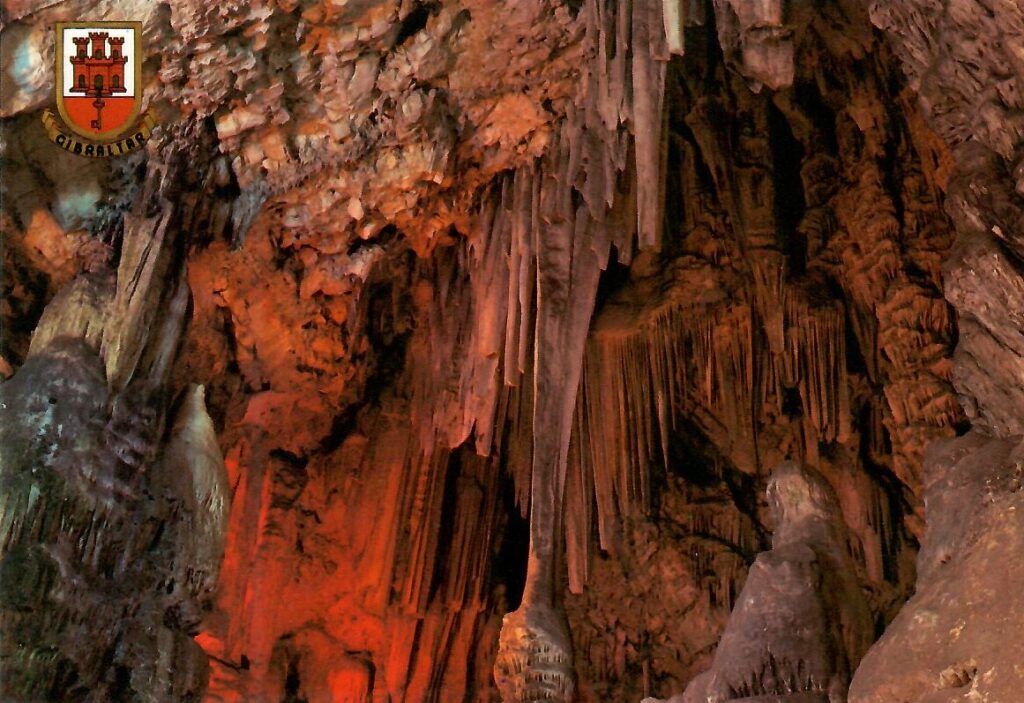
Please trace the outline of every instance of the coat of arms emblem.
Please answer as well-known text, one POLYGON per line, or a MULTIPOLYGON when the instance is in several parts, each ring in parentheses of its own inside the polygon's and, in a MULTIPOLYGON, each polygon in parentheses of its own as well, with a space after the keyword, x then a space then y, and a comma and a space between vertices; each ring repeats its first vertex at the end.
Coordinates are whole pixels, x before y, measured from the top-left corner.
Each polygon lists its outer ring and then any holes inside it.
POLYGON ((142 34, 140 22, 95 22, 56 23, 55 32, 55 84, 57 109, 60 120, 48 110, 43 117, 50 138, 66 150, 86 156, 118 156, 139 149, 149 136, 154 120, 147 114, 140 115, 142 104, 142 34))

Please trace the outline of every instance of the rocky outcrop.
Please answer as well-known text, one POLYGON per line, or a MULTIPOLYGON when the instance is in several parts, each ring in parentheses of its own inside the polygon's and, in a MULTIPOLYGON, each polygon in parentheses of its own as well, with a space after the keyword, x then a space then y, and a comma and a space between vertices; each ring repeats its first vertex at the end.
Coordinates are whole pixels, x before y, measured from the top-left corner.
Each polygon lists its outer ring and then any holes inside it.
POLYGON ((951 242, 949 222, 940 213, 945 151, 915 115, 905 121, 878 106, 909 100, 886 48, 871 38, 866 16, 833 17, 844 32, 824 27, 811 12, 788 15, 797 57, 792 89, 753 94, 748 78, 728 72, 730 56, 715 57, 716 33, 688 33, 690 52, 668 76, 669 170, 665 251, 639 255, 616 279, 608 275, 588 343, 567 492, 567 542, 571 621, 578 652, 579 688, 586 701, 678 692, 713 659, 715 634, 722 630, 757 553, 766 549, 771 522, 762 494, 771 467, 790 458, 815 467, 836 490, 851 549, 876 622, 890 620, 913 585, 914 535, 924 528, 918 471, 926 442, 951 435, 964 423, 952 386, 949 360, 953 321, 940 294, 941 265, 951 242), (852 35, 865 41, 856 47, 840 39, 852 35))
POLYGON ((973 428, 968 435, 933 447, 924 462, 927 528, 919 557, 916 592, 857 670, 850 699, 865 702, 954 700, 1005 701, 1017 699, 1023 679, 1019 638, 1005 633, 1020 631, 1013 562, 1005 555, 1020 552, 1020 445, 1024 348, 1019 345, 1022 315, 1021 247, 1016 235, 1024 205, 1019 184, 1021 104, 1018 46, 1024 37, 1024 13, 1014 4, 894 2, 874 4, 871 17, 890 34, 928 120, 955 151, 946 207, 956 227, 957 239, 944 270, 945 296, 957 310, 960 334, 953 360, 953 380, 973 428))
POLYGON ((946 266, 945 287, 947 298, 959 311, 960 338, 955 351, 953 380, 975 427, 996 436, 1007 437, 1024 433, 1020 412, 1024 407, 1024 346, 1020 332, 1024 325, 1024 264, 994 238, 973 228, 961 227, 961 234, 946 266))
POLYGON ((752 82, 752 89, 758 93, 764 86, 774 90, 791 86, 794 80, 795 66, 795 55, 793 39, 793 27, 786 24, 798 4, 787 0, 768 0, 764 2, 744 2, 740 0, 715 0, 713 4, 719 41, 728 60, 747 78, 752 82))
POLYGON ((956 226, 957 244, 945 266, 946 296, 958 312, 962 333, 954 361, 956 384, 974 426, 1000 436, 1019 434, 1022 429, 1017 419, 1021 409, 1022 351, 1018 338, 1022 321, 1020 265, 1024 250, 1018 240, 1023 202, 1020 181, 1023 101, 1018 87, 1020 60, 1015 51, 1024 37, 1024 12, 1014 4, 897 2, 875 4, 872 9, 872 20, 890 34, 923 111, 939 135, 954 149, 955 164, 949 183, 948 211, 956 226))
POLYGON ((1024 646, 1017 635, 1024 627, 1024 604, 1018 584, 1022 576, 1019 559, 1014 558, 1024 547, 1024 440, 1020 436, 1003 439, 974 432, 934 447, 925 459, 928 524, 919 558, 916 592, 861 664, 850 692, 850 700, 859 703, 977 700, 985 702, 1012 701, 1020 695, 1024 646))

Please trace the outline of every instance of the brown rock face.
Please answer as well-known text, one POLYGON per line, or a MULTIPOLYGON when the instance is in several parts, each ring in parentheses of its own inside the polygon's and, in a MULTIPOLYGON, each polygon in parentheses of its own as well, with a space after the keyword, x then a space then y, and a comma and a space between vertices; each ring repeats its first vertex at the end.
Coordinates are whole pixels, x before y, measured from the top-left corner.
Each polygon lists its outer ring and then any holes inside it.
POLYGON ((851 702, 912 701, 1011 701, 1019 697, 1024 646, 1015 634, 1024 628, 1024 598, 1015 586, 1022 576, 1020 560, 1008 557, 1024 550, 1024 446, 1020 437, 1009 439, 990 438, 976 431, 936 447, 927 455, 925 498, 930 517, 918 561, 917 591, 863 661, 850 692, 851 702))
POLYGON ((956 226, 957 239, 944 270, 946 296, 958 313, 960 334, 953 360, 953 379, 974 429, 970 434, 934 447, 924 460, 927 527, 918 560, 917 591, 863 662, 850 689, 853 701, 1009 701, 1019 698, 1024 676, 1020 638, 1013 633, 1021 631, 1019 590, 1008 585, 1016 579, 1017 560, 1005 556, 1020 553, 1020 447, 1024 348, 1020 344, 1022 309, 1021 247, 1017 234, 1023 205, 1019 175, 1021 114, 1019 46, 1024 36, 1024 12, 1014 4, 893 2, 875 4, 872 18, 892 35, 928 120, 955 150, 946 207, 956 226))
POLYGON ((1022 610, 1013 591, 1024 401, 1021 65, 1024 17, 1012 1, 514 0, 74 3, 6 2, 0 11, 3 276, 0 282, 0 666, 6 699, 204 701, 215 703, 630 701, 687 691, 688 700, 798 703, 954 700, 957 696, 1009 703, 1023 682, 1019 636, 991 637, 1022 610), (77 160, 47 143, 37 115, 53 94, 51 24, 86 17, 144 22, 146 104, 162 124, 145 152, 123 160, 77 160))
MULTIPOLYGON (((567 547, 571 595, 568 599, 583 700, 615 700, 676 692, 711 663, 715 645, 758 552, 765 550, 773 522, 762 496, 770 468, 787 459, 799 460, 822 474, 837 493, 846 539, 876 623, 888 621, 912 586, 913 537, 923 526, 919 476, 920 458, 928 440, 949 435, 964 420, 949 382, 951 319, 939 292, 942 262, 951 238, 940 208, 943 150, 915 115, 904 123, 878 106, 906 100, 885 48, 872 40, 865 16, 849 16, 843 37, 860 36, 866 42, 857 49, 809 16, 793 15, 793 45, 800 55, 791 92, 755 95, 720 62, 694 47, 715 47, 716 35, 687 34, 691 51, 668 76, 669 156, 666 244, 660 255, 642 254, 615 280, 610 275, 590 334, 578 411, 578 441, 567 489, 567 547), (901 154, 895 180, 885 154, 901 154), (591 519, 597 520, 598 550, 590 542, 591 519)), ((762 661, 735 663, 749 672, 762 661)))

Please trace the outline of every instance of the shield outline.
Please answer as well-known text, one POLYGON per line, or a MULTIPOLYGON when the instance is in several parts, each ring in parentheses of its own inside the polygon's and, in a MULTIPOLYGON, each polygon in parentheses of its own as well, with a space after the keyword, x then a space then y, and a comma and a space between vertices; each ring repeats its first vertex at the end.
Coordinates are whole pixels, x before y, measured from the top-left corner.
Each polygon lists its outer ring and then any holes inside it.
POLYGON ((143 50, 142 21, 100 21, 80 22, 59 22, 55 24, 54 46, 55 56, 55 93, 58 111, 66 127, 77 135, 94 142, 111 142, 134 127, 141 110, 142 100, 142 58, 143 50), (122 125, 113 129, 97 133, 80 129, 68 116, 63 102, 64 64, 68 57, 63 55, 63 33, 65 29, 90 29, 88 28, 130 29, 134 30, 135 44, 134 68, 135 92, 131 114, 122 125))

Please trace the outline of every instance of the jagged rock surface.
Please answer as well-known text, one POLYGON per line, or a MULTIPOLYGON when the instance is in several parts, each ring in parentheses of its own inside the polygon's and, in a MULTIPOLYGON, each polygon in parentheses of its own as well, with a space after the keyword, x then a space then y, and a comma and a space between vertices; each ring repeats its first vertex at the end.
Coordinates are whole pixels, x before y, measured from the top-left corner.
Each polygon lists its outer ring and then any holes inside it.
POLYGON ((728 71, 729 56, 715 57, 716 34, 688 33, 689 54, 668 74, 669 170, 665 250, 658 256, 642 254, 620 278, 607 277, 587 349, 568 487, 567 538, 570 621, 576 634, 582 695, 588 700, 627 699, 636 693, 675 693, 711 662, 715 643, 756 554, 766 548, 771 523, 766 505, 756 497, 767 481, 768 467, 793 457, 819 470, 837 491, 857 567, 878 622, 888 621, 913 586, 914 537, 923 527, 918 471, 925 444, 964 424, 950 383, 952 322, 940 293, 941 266, 952 237, 940 207, 948 155, 915 115, 904 120, 878 107, 893 102, 910 105, 911 96, 899 89, 898 70, 870 32, 866 15, 852 13, 828 25, 812 14, 793 13, 788 29, 797 59, 792 92, 752 94, 747 81, 728 71), (591 543, 591 520, 597 522, 598 544, 591 543))
POLYGON ((955 360, 955 381, 974 426, 1001 436, 1020 434, 1022 399, 1019 393, 1022 379, 1020 264, 1024 251, 1018 236, 1023 208, 1020 164, 1024 155, 1024 101, 1019 84, 1021 79, 1019 47, 1024 38, 1024 9, 1013 3, 927 3, 910 1, 873 4, 872 19, 892 35, 911 85, 915 88, 923 111, 938 134, 954 149, 955 164, 950 179, 947 209, 956 226, 957 246, 946 265, 946 296, 957 310, 963 328, 955 360))
POLYGON ((1018 590, 1008 586, 1017 562, 1006 554, 1020 554, 1020 419, 1024 410, 1024 350, 1019 343, 1022 323, 1020 220, 1024 205, 1020 183, 1022 104, 1019 48, 1024 40, 1024 10, 1016 3, 899 2, 873 4, 872 19, 890 34, 927 119, 952 148, 956 160, 951 170, 946 208, 955 224, 956 241, 944 270, 945 294, 958 313, 960 334, 953 360, 953 380, 973 428, 970 434, 935 448, 925 459, 927 529, 919 556, 917 591, 866 658, 854 678, 850 699, 861 703, 892 701, 1009 701, 1019 697, 1024 676, 1019 638, 1008 633, 1020 632, 1018 590))

